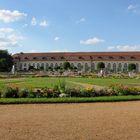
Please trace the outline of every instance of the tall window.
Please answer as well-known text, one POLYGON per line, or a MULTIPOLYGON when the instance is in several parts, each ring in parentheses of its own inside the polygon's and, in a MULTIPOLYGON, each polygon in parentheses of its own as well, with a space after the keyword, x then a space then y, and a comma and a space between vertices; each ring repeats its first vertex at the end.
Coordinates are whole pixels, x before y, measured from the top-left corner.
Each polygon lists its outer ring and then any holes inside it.
POLYGON ((111 70, 111 65, 112 64, 108 63, 107 68, 109 70, 111 70))
POLYGON ((40 64, 38 62, 37 64, 37 68, 39 69, 40 68, 40 64))
POLYGON ((113 71, 116 72, 116 63, 114 63, 113 66, 113 71))
POLYGON ((89 70, 88 63, 85 63, 85 71, 88 71, 89 70))
POLYGON ((127 63, 125 63, 124 66, 124 71, 127 71, 127 63))
POLYGON ((49 67, 48 63, 46 63, 46 71, 48 71, 49 67))
POLYGON ((44 63, 42 63, 41 66, 44 67, 44 63))
POLYGON ((26 65, 28 64, 24 63, 24 67, 28 66, 26 65))
POLYGON ((121 71, 122 69, 122 64, 120 62, 118 65, 118 71, 121 71))
POLYGON ((22 70, 22 63, 20 63, 20 70, 22 70))
POLYGON ((81 72, 82 67, 81 63, 78 63, 77 67, 79 72, 80 70, 81 72))
POLYGON ((139 65, 140 64, 136 63, 136 71, 139 72, 139 65))
POLYGON ((91 65, 91 71, 93 72, 95 69, 95 64, 93 62, 91 65))
POLYGON ((53 63, 51 63, 50 66, 51 67, 53 68, 53 63))
POLYGON ((56 62, 55 67, 55 68, 59 66, 58 65, 56 62))

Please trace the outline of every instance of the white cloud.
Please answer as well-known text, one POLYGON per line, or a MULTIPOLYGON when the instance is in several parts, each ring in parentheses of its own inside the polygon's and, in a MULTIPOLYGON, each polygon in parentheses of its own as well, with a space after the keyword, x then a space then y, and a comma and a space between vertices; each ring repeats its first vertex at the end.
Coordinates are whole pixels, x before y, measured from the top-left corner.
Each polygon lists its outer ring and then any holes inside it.
POLYGON ((109 45, 108 50, 119 51, 140 51, 140 45, 117 45, 115 46, 110 46, 109 45))
POLYGON ((12 28, 0 28, 0 33, 10 33, 14 31, 14 29, 12 28))
POLYGON ((4 10, 0 10, 0 21, 2 21, 6 23, 17 21, 21 19, 26 16, 28 15, 24 13, 22 13, 16 10, 12 11, 3 9, 4 10))
POLYGON ((37 24, 37 21, 35 17, 33 17, 31 21, 31 25, 34 26, 38 25, 37 24))
POLYGON ((127 9, 128 11, 138 14, 140 14, 140 6, 138 5, 134 5, 132 4, 128 6, 127 9))
POLYGON ((82 22, 85 22, 87 20, 83 17, 81 18, 77 21, 75 22, 78 24, 82 22))
POLYGON ((87 45, 94 45, 104 42, 104 40, 102 39, 96 38, 98 37, 92 37, 94 38, 90 38, 86 40, 82 40, 81 39, 80 44, 87 45))
POLYGON ((56 41, 60 40, 60 37, 55 37, 54 40, 56 41))
POLYGON ((130 10, 132 10, 136 8, 138 6, 134 5, 129 5, 127 9, 130 10))
POLYGON ((40 26, 45 27, 49 26, 48 25, 48 22, 45 20, 44 20, 40 22, 40 26))
POLYGON ((0 28, 0 49, 7 49, 8 48, 21 46, 20 44, 20 40, 21 42, 24 38, 24 37, 17 33, 14 29, 10 28, 0 28))

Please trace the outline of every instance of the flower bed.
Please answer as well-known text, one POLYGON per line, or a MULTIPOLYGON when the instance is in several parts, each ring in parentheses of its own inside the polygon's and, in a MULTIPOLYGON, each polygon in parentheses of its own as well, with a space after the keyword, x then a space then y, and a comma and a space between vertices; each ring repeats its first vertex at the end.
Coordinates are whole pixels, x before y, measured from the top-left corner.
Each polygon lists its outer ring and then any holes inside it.
POLYGON ((46 88, 48 87, 43 88, 39 88, 27 89, 28 88, 21 89, 15 86, 9 86, 4 89, 1 91, 0 92, 0 97, 3 98, 47 98, 70 97, 91 97, 108 96, 115 96, 132 95, 140 95, 140 89, 138 88, 128 86, 120 85, 111 85, 110 87, 99 90, 96 90, 93 88, 80 89, 76 88, 68 88, 65 83, 66 82, 63 82, 58 85, 56 85, 52 88, 46 88))

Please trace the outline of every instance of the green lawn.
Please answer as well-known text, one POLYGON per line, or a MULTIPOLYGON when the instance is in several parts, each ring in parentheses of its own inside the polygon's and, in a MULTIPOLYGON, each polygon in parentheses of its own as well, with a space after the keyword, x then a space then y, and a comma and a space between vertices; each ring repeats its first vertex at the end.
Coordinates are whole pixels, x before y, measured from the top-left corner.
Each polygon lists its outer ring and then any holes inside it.
POLYGON ((51 87, 57 84, 64 79, 65 79, 65 82, 66 80, 68 86, 75 86, 74 83, 78 83, 76 85, 77 87, 79 83, 88 84, 102 86, 108 86, 112 84, 122 84, 127 85, 140 86, 140 79, 114 79, 104 78, 106 79, 98 78, 52 78, 48 77, 46 78, 21 78, 5 79, 0 79, 0 89, 1 89, 8 85, 14 85, 20 87, 34 88, 34 87, 38 88, 37 87, 41 88, 39 87, 51 87))

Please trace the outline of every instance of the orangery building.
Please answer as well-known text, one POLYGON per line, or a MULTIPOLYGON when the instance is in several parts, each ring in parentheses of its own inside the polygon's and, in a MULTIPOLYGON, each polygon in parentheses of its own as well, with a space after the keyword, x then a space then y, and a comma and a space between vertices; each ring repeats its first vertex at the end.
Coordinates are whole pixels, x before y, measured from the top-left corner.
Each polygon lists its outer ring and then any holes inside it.
POLYGON ((136 69, 139 73, 140 69, 140 52, 59 52, 57 53, 18 53, 13 55, 14 63, 16 70, 21 71, 19 70, 24 71, 24 70, 28 71, 30 66, 31 66, 37 69, 37 68, 42 67, 42 68, 44 71, 48 71, 50 67, 53 68, 60 66, 61 67, 62 66, 64 62, 68 61, 71 65, 72 66, 77 68, 77 71, 86 72, 92 72, 97 70, 97 65, 99 62, 103 62, 105 66, 105 69, 111 71, 115 72, 122 71, 126 71, 128 70, 128 66, 130 63, 134 63, 136 65, 136 69))

